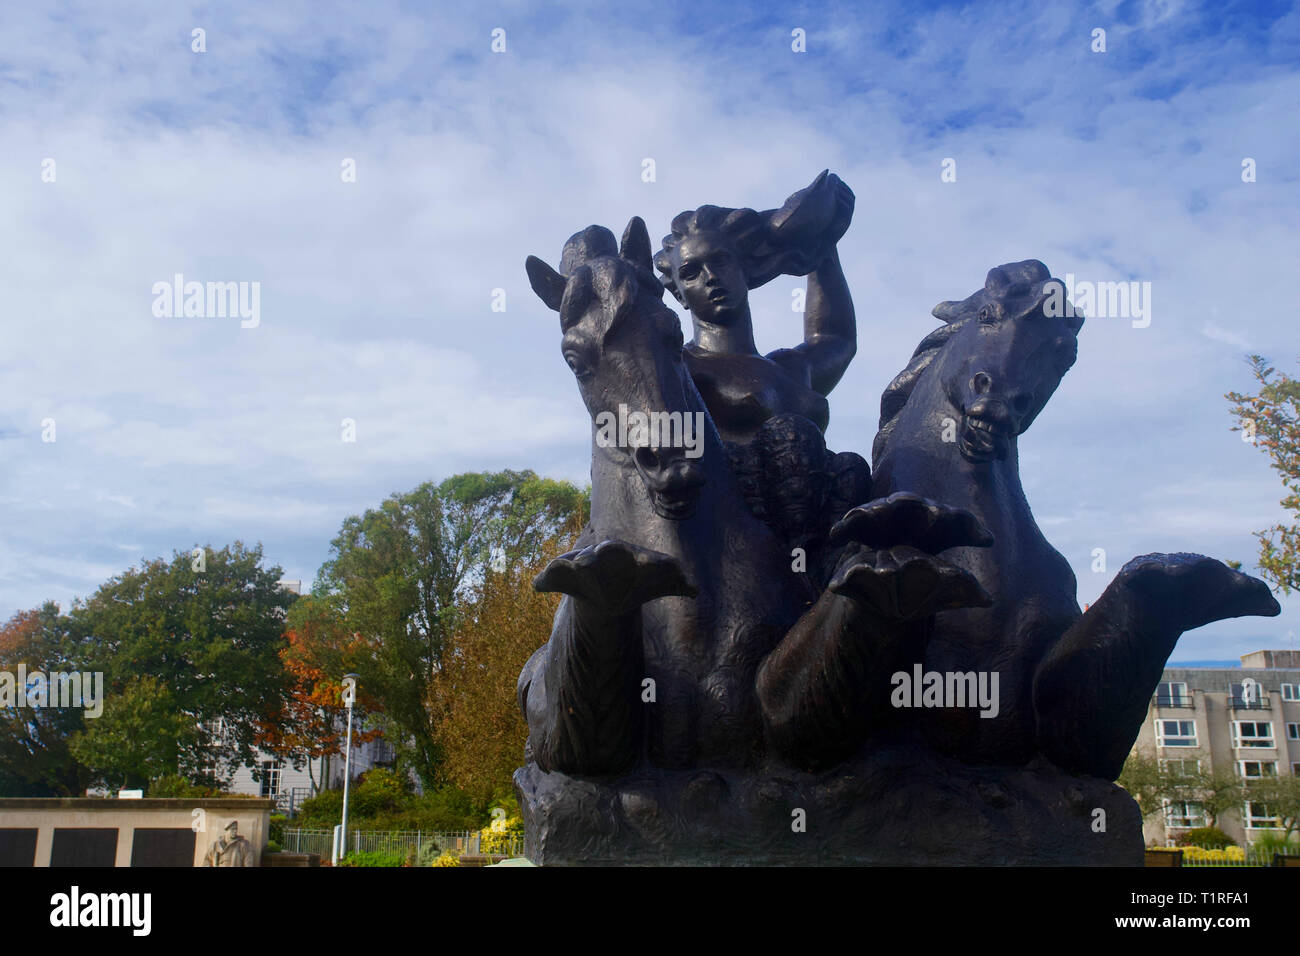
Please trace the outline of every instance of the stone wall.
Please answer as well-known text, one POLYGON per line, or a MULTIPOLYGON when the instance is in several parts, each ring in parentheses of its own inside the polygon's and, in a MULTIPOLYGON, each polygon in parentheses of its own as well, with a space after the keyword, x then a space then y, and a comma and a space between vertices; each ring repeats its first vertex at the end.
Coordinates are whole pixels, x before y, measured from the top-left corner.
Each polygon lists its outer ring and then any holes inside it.
POLYGON ((239 834, 249 841, 255 853, 254 866, 259 865, 268 840, 270 815, 275 801, 264 799, 135 799, 57 798, 0 798, 0 866, 200 866, 211 843, 217 840, 231 821, 237 822, 239 834))

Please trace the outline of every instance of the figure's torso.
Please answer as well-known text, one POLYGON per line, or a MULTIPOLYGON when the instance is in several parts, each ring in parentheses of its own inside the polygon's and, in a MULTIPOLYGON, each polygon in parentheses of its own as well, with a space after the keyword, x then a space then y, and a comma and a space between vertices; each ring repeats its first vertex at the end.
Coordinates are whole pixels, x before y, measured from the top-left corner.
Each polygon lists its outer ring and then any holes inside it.
POLYGON ((688 345, 683 352, 688 369, 723 440, 745 444, 764 422, 778 414, 793 413, 809 419, 824 431, 829 421, 829 406, 826 398, 795 377, 781 365, 761 355, 721 354, 697 350, 688 345))

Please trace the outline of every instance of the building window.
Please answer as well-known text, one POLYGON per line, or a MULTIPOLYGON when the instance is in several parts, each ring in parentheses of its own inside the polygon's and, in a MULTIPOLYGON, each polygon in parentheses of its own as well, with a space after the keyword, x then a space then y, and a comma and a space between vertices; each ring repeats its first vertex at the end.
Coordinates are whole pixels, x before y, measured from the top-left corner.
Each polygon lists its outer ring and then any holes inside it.
POLYGON ((1300 700, 1300 685, 1292 684, 1281 684, 1281 693, 1283 700, 1292 701, 1300 700))
POLYGON ((1167 828, 1198 828, 1205 826, 1205 819, 1203 811, 1200 805, 1193 802, 1165 800, 1164 804, 1165 822, 1167 828))
POLYGON ((1234 747, 1239 748, 1255 747, 1268 748, 1274 747, 1274 742, 1271 722, 1234 721, 1234 747))
POLYGON ((1277 817, 1270 814, 1266 805, 1262 803, 1253 801, 1246 804, 1246 811, 1244 816, 1245 824, 1248 829, 1279 828, 1279 823, 1277 817))
POLYGON ((1192 706, 1189 697, 1186 682, 1171 682, 1165 681, 1158 685, 1156 697, 1156 705, 1160 707, 1183 708, 1192 706))
POLYGON ((1300 776, 1300 762, 1294 762, 1291 764, 1292 770, 1292 774, 1296 776, 1300 776))
POLYGON ((263 761, 261 765, 261 797, 266 798, 273 798, 278 796, 280 792, 283 765, 283 761, 263 761))
POLYGON ((1292 722, 1287 722, 1287 737, 1291 740, 1300 740, 1300 723, 1292 722))
POLYGON ((1238 772, 1245 779, 1260 779, 1264 777, 1272 777, 1277 775, 1277 764, 1273 761, 1255 761, 1243 760, 1238 762, 1238 772))
POLYGON ((1156 720, 1156 729, 1157 745, 1165 747, 1197 747, 1197 736, 1195 722, 1188 720, 1162 720, 1156 720))
POLYGON ((1200 773, 1200 760, 1196 758, 1182 758, 1180 759, 1160 759, 1159 763, 1162 770, 1173 776, 1180 777, 1189 777, 1200 773))
POLYGON ((229 741, 230 733, 223 717, 204 722, 200 725, 209 742, 214 745, 224 745, 229 741))
POLYGON ((1241 682, 1230 683, 1230 706, 1234 709, 1270 709, 1268 693, 1260 682, 1253 682, 1249 684, 1241 682))

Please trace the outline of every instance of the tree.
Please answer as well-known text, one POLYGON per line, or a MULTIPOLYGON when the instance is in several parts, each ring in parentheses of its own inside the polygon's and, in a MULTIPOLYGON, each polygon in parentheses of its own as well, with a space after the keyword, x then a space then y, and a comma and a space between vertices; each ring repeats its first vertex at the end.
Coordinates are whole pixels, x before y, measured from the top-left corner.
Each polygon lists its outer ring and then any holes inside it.
POLYGON ((97 781, 142 786, 149 775, 174 775, 220 781, 240 765, 253 764, 256 733, 279 711, 290 684, 280 660, 286 611, 295 596, 279 587, 280 567, 263 568, 261 546, 249 549, 237 542, 220 550, 204 547, 201 558, 177 551, 169 561, 160 558, 112 578, 86 600, 76 602, 66 617, 69 632, 84 650, 89 669, 104 672, 105 716, 85 723, 74 750, 90 766, 97 781), (200 725, 212 725, 220 719, 225 731, 218 735, 198 732, 200 725))
MULTIPOLYGON (((71 752, 70 740, 84 725, 85 714, 81 708, 19 707, 0 707, 0 796, 82 796, 89 782, 90 774, 71 752)), ((48 602, 39 609, 19 612, 0 628, 0 671, 17 677, 21 665, 28 674, 82 671, 78 649, 54 603, 48 602)))
MULTIPOLYGON (((346 709, 342 701, 342 675, 358 670, 366 654, 366 643, 358 636, 348 632, 332 602, 306 594, 291 606, 286 634, 287 643, 279 655, 292 684, 280 710, 260 728, 256 741, 260 748, 292 763, 297 769, 306 764, 314 792, 319 793, 329 780, 331 759, 345 748, 346 709), (311 762, 322 758, 321 779, 316 780, 311 762)), ((364 683, 358 689, 356 710, 378 712, 379 705, 364 683)), ((377 727, 365 730, 354 727, 352 741, 355 746, 375 739, 381 734, 377 727)))
POLYGON ((434 682, 436 731, 444 748, 448 778, 479 802, 498 799, 510 793, 512 773, 521 765, 527 729, 516 700, 516 683, 529 656, 548 639, 560 595, 535 592, 531 582, 553 556, 568 550, 581 529, 582 515, 576 512, 562 533, 536 542, 532 563, 512 566, 509 571, 489 573, 452 635, 444 667, 434 682))
POLYGON ((1225 396, 1233 405, 1232 412, 1240 424, 1231 430, 1243 432, 1243 438, 1249 438, 1270 457, 1272 468, 1280 474, 1288 494, 1279 502, 1290 514, 1290 524, 1279 523, 1270 528, 1254 532, 1260 543, 1259 566, 1262 576, 1284 594, 1300 589, 1300 380, 1278 373, 1260 355, 1251 355, 1248 362, 1259 385, 1258 393, 1252 396, 1230 391, 1225 396))
POLYGON ((151 781, 176 774, 183 753, 196 747, 199 741, 199 729, 192 716, 184 712, 173 693, 163 680, 151 675, 141 675, 128 681, 118 693, 109 695, 102 716, 73 737, 70 744, 72 752, 83 765, 93 769, 95 779, 111 788, 143 788, 151 781))
POLYGON ((434 731, 435 715, 430 710, 432 681, 444 664, 448 638, 458 623, 460 612, 494 567, 506 569, 530 560, 539 545, 576 512, 588 509, 586 493, 568 484, 539 478, 532 471, 457 475, 438 484, 425 483, 408 493, 391 495, 379 508, 346 519, 318 576, 315 596, 332 603, 348 631, 359 634, 370 650, 356 672, 381 705, 386 737, 396 748, 401 763, 415 771, 428 791, 440 785, 443 754, 434 731))
POLYGON ((1185 802, 1198 805, 1204 814, 1207 826, 1215 826, 1223 812, 1240 807, 1242 800, 1242 782, 1232 771, 1199 769, 1189 772, 1183 769, 1170 767, 1159 760, 1135 751, 1130 754, 1117 781, 1136 801, 1144 819, 1162 810, 1166 802, 1185 802))
POLYGON ((1163 808, 1163 799, 1166 795, 1167 783, 1164 772, 1157 759, 1145 755, 1135 750, 1128 757, 1116 782, 1135 800, 1144 819, 1151 816, 1163 808))
POLYGON ((1216 826, 1220 817, 1226 812, 1239 809, 1242 805, 1243 797, 1243 781, 1231 770, 1223 769, 1202 770, 1192 776, 1189 799, 1199 804, 1204 812, 1208 826, 1216 826))
POLYGON ((1300 829, 1300 778, 1293 775, 1273 775, 1250 781, 1246 789, 1246 797, 1251 800, 1261 802, 1265 805, 1269 814, 1277 819, 1280 827, 1283 831, 1283 841, 1289 841, 1292 833, 1300 829))

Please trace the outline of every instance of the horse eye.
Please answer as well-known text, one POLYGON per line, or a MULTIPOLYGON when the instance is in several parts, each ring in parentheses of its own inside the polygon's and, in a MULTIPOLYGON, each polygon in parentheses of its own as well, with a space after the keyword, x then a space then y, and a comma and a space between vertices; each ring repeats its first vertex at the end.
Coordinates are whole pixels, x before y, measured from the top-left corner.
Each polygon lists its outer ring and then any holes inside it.
POLYGON ((984 306, 979 311, 978 318, 981 323, 987 324, 991 324, 993 320, 993 310, 988 306, 984 306))
POLYGON ((578 353, 571 351, 564 352, 564 358, 566 362, 575 375, 580 379, 587 378, 592 374, 591 370, 587 367, 578 353))

